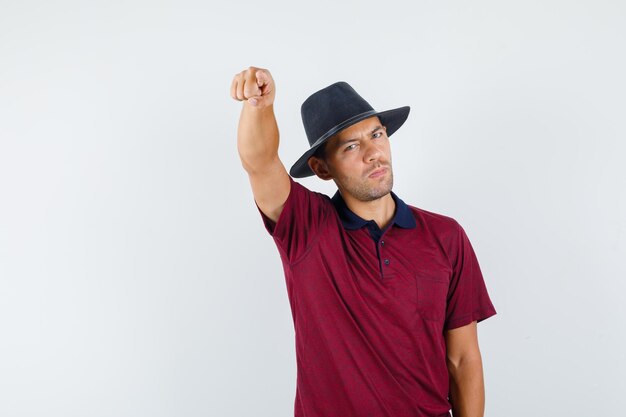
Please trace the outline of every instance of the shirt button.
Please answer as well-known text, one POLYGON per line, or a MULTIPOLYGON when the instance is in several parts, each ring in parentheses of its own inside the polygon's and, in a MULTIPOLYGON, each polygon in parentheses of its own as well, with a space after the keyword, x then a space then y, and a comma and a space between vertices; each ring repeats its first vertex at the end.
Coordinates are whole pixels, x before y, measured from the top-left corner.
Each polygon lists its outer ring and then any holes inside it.
POLYGON ((385 242, 383 241, 381 241, 380 244, 382 246, 384 246, 385 242))
POLYGON ((390 262, 389 259, 385 259, 384 261, 385 265, 389 265, 390 262))

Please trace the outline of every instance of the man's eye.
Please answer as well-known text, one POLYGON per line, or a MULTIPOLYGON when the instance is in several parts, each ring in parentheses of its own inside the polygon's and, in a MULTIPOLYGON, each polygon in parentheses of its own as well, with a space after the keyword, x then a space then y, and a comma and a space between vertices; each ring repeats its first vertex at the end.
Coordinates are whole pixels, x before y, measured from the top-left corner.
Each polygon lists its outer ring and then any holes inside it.
POLYGON ((382 136, 382 132, 376 132, 373 136, 374 138, 378 138, 382 136))
POLYGON ((352 144, 348 146, 344 149, 346 150, 350 150, 355 148, 352 148, 356 146, 356 145, 357 144, 352 144))

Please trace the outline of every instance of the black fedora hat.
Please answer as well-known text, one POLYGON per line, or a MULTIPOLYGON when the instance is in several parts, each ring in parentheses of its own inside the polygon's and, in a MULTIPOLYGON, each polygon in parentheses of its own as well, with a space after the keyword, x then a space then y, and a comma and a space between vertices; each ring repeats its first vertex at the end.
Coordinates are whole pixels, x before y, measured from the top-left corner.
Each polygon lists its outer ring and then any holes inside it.
POLYGON ((378 112, 365 100, 346 82, 340 81, 318 91, 305 100, 301 107, 301 115, 310 147, 296 162, 290 169, 290 176, 297 178, 307 177, 314 175, 307 162, 320 146, 326 143, 328 139, 342 130, 358 122, 377 115, 386 129, 387 135, 391 136, 406 120, 410 110, 409 106, 378 112))

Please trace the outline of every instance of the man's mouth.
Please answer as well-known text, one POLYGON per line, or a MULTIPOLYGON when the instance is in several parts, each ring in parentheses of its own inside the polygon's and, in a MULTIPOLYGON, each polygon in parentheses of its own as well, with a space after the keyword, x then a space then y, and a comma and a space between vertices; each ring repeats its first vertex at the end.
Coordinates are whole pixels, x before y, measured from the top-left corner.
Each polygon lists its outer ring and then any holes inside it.
POLYGON ((379 177, 383 175, 387 172, 388 169, 386 167, 382 167, 373 171, 368 177, 371 178, 375 178, 379 177))

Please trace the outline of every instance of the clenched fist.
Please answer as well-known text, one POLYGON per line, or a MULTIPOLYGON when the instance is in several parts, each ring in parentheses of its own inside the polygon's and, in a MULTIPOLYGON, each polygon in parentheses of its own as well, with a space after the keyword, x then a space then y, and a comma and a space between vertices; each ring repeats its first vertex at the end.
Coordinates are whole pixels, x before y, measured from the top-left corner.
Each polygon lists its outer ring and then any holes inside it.
POLYGON ((272 76, 268 70, 251 66, 247 69, 235 75, 231 85, 231 95, 235 100, 242 101, 246 101, 251 105, 258 108, 263 108, 273 105, 275 94, 275 85, 272 76))

